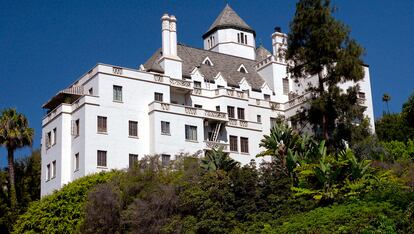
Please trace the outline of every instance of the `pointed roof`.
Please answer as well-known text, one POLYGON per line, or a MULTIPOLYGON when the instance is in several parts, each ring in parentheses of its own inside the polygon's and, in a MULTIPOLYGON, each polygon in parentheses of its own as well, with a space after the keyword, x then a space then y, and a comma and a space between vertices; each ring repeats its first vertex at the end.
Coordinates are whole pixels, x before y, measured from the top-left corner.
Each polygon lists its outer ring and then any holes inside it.
POLYGON ((256 49, 256 61, 260 61, 259 62, 263 60, 272 55, 268 50, 261 45, 257 48, 256 49))
POLYGON ((249 32, 254 34, 255 37, 255 31, 241 18, 240 17, 227 3, 225 7, 210 27, 208 31, 203 35, 203 39, 207 37, 215 31, 219 29, 232 28, 234 28, 243 31, 249 32))

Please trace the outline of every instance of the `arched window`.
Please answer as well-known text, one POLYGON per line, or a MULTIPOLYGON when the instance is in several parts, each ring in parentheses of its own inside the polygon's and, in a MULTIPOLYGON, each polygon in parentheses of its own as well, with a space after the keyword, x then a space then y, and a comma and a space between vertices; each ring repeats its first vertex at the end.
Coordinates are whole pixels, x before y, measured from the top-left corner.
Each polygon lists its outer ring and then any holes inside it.
POLYGON ((241 67, 239 71, 239 72, 243 73, 247 73, 244 67, 241 67))
POLYGON ((209 65, 207 66, 212 66, 210 61, 208 60, 206 60, 204 64, 209 65))

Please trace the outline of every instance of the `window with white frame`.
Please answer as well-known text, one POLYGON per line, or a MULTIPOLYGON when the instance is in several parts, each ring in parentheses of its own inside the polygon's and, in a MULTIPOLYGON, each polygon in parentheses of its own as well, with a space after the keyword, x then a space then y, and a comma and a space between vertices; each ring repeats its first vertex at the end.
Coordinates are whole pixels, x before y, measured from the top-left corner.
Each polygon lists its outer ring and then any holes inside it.
POLYGON ((113 101, 120 102, 122 102, 122 86, 113 85, 113 101))
POLYGON ((52 144, 51 142, 52 146, 56 144, 57 140, 57 128, 54 128, 52 132, 52 144))
POLYGON ((249 153, 249 151, 248 138, 242 137, 240 137, 241 152, 244 153, 249 153))
POLYGON ((48 150, 51 146, 51 143, 52 139, 50 138, 52 138, 51 134, 53 133, 49 132, 47 134, 46 132, 45 142, 46 140, 45 144, 46 142, 46 147, 48 150))
POLYGON ((165 121, 161 121, 161 134, 166 135, 170 135, 170 122, 165 121))
POLYGON ((161 93, 155 92, 154 95, 154 100, 156 101, 163 102, 163 93, 161 93))
POLYGON ((257 115, 257 122, 260 123, 262 122, 261 115, 257 115))
POLYGON ((170 161, 171 156, 167 154, 162 154, 161 161, 162 161, 162 165, 164 166, 168 166, 168 165, 170 161))
POLYGON ((283 81, 283 93, 284 95, 288 95, 289 93, 289 82, 288 78, 284 78, 283 81))
POLYGON ((138 154, 129 154, 129 166, 130 168, 134 166, 134 163, 135 165, 138 161, 138 154))
POLYGON ((74 157, 74 171, 80 170, 79 169, 79 153, 76 153, 74 157))
POLYGON ((51 178, 51 169, 50 164, 47 164, 46 169, 46 181, 50 180, 51 178))
POLYGON ((97 116, 97 132, 100 133, 107 133, 107 117, 101 116, 97 116))
POLYGON ((229 119, 230 118, 235 118, 235 108, 232 106, 227 106, 227 111, 229 119))
POLYGON ((194 81, 194 88, 201 88, 201 82, 199 81, 194 81))
POLYGON ((78 119, 74 121, 72 121, 72 134, 75 138, 76 137, 80 135, 80 120, 78 119))
POLYGON ((197 141, 197 126, 185 125, 185 139, 191 141, 197 141))
POLYGON ((98 150, 97 153, 97 166, 100 167, 107 167, 107 151, 98 150))
POLYGON ((52 176, 51 179, 55 178, 56 176, 56 172, 57 170, 56 165, 56 161, 55 159, 52 163, 52 170, 51 168, 52 172, 52 176))
POLYGON ((238 119, 244 120, 245 119, 245 115, 244 108, 237 108, 238 119))
POLYGON ((136 121, 129 121, 129 136, 132 137, 138 137, 138 122, 136 121))

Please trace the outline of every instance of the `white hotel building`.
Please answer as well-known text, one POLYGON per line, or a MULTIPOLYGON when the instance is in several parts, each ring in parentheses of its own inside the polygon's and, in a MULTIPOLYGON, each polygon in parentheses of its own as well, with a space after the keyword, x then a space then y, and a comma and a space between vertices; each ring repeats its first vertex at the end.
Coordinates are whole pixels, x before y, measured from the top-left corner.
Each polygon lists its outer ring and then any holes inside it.
MULTIPOLYGON (((179 152, 194 153, 200 150, 204 152, 222 145, 232 158, 245 164, 253 160, 259 162, 265 159, 254 157, 260 152, 259 143, 264 134, 268 134, 276 119, 282 117, 294 126, 289 119, 296 114, 307 96, 305 89, 316 81, 315 77, 310 77, 304 81, 294 82, 286 71, 287 66, 284 56, 287 45, 287 36, 277 28, 271 37, 273 47, 271 52, 255 44, 255 31, 249 26, 227 5, 203 36, 204 44, 203 49, 177 44, 176 17, 165 14, 162 18, 162 47, 154 53, 152 57, 137 69, 126 68, 112 65, 98 64, 67 88, 59 92, 42 106, 49 111, 42 121, 42 153, 41 196, 45 195, 82 176, 101 171, 128 168, 131 163, 144 155, 159 154, 165 164, 179 152)), ((370 85, 369 68, 365 65, 365 79, 359 82, 361 105, 366 106, 366 115, 370 118, 373 129, 373 110, 370 85)), ((343 84, 344 89, 351 84, 343 84)))

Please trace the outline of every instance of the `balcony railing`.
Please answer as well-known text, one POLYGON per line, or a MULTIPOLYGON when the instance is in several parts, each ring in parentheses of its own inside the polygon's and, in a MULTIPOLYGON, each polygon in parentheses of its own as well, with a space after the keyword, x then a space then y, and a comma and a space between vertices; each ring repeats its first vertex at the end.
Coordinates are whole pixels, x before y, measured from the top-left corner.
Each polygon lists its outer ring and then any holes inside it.
POLYGON ((196 108, 189 106, 180 105, 160 102, 156 101, 153 102, 149 104, 149 108, 150 112, 154 110, 157 110, 167 112, 184 115, 191 116, 193 116, 206 119, 211 119, 224 121, 228 121, 227 114, 228 113, 209 110, 202 109, 200 108, 196 108))
POLYGON ((228 149, 228 144, 219 142, 211 141, 205 141, 205 145, 206 149, 212 150, 213 149, 220 149, 218 148, 223 147, 223 151, 227 151, 228 149))
POLYGON ((260 130, 262 129, 262 127, 261 123, 256 122, 252 122, 245 120, 238 119, 234 119, 230 118, 227 124, 228 126, 232 126, 237 127, 246 128, 260 130))
POLYGON ((173 86, 183 88, 191 89, 191 83, 192 83, 191 81, 176 79, 170 78, 170 84, 173 86))
POLYGON ((237 97, 235 98, 247 99, 248 97, 248 96, 245 92, 237 90, 222 88, 215 90, 215 96, 220 96, 220 95, 224 96, 237 97))
POLYGON ((83 86, 73 86, 69 88, 67 88, 61 91, 62 93, 73 94, 78 95, 82 95, 84 94, 84 90, 83 86))

